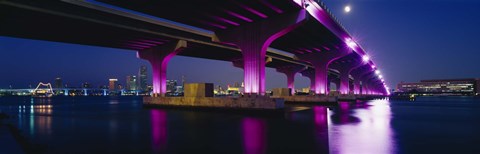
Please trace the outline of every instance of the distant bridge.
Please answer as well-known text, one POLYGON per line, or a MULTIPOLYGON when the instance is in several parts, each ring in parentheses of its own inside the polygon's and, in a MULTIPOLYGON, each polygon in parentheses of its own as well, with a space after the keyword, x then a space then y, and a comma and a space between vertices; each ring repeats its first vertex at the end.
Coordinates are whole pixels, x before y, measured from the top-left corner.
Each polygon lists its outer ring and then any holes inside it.
POLYGON ((311 79, 311 90, 317 94, 329 94, 328 86, 332 81, 336 82, 339 91, 343 94, 387 95, 389 92, 382 76, 374 63, 356 41, 337 21, 323 4, 313 0, 218 0, 200 1, 196 0, 170 1, 106 0, 73 0, 51 1, 0 0, 0 35, 6 36, 63 42, 134 50, 138 52, 138 57, 150 61, 153 69, 153 92, 163 96, 166 92, 166 68, 171 57, 177 55, 227 61, 231 61, 235 67, 244 68, 245 93, 265 94, 265 67, 275 68, 279 72, 286 74, 289 88, 294 88, 294 77, 297 72, 311 79))

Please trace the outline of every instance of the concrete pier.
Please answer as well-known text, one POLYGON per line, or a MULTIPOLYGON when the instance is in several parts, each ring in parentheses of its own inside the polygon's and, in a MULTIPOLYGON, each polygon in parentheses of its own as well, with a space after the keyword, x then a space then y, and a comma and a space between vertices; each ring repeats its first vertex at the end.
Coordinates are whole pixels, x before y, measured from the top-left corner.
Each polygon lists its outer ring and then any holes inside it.
POLYGON ((182 107, 187 107, 210 108, 223 108, 227 109, 256 110, 269 110, 284 109, 284 100, 280 98, 270 98, 266 96, 251 96, 249 97, 240 97, 236 98, 230 97, 144 97, 143 100, 144 105, 149 106, 159 106, 182 107))
POLYGON ((296 104, 297 103, 302 103, 317 104, 315 103, 322 104, 336 104, 338 101, 338 97, 333 96, 319 95, 298 95, 296 96, 272 96, 272 98, 280 98, 284 99, 286 103, 296 104))

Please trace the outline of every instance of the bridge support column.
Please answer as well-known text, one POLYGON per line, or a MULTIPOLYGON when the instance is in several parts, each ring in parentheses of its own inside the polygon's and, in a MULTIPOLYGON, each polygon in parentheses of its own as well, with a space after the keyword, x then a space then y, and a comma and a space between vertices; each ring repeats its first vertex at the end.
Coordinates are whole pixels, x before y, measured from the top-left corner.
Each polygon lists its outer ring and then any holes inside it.
POLYGON ((305 70, 301 72, 302 76, 306 77, 310 79, 310 91, 313 91, 314 93, 315 89, 315 71, 312 69, 309 69, 305 70))
POLYGON ((351 50, 345 49, 347 50, 342 50, 332 51, 320 53, 314 53, 299 55, 297 56, 301 59, 310 62, 315 68, 315 90, 314 90, 316 94, 328 94, 327 90, 328 82, 328 67, 331 62, 344 56, 345 56, 351 52, 351 50))
POLYGON ((352 52, 352 53, 341 58, 337 60, 332 63, 330 68, 338 70, 340 75, 339 77, 340 83, 341 84, 337 85, 338 91, 342 94, 349 94, 350 92, 350 82, 349 77, 351 73, 352 70, 358 67, 362 64, 363 61, 361 57, 357 54, 352 52))
POLYGON ((160 96, 164 96, 166 92, 166 75, 167 67, 169 60, 183 49, 187 47, 187 42, 183 40, 175 40, 161 46, 159 46, 137 52, 137 57, 143 59, 148 60, 152 66, 153 86, 153 96, 155 97, 160 96))
POLYGON ((242 52, 243 58, 245 93, 252 93, 264 95, 265 93, 265 65, 266 51, 269 45, 276 39, 292 30, 306 19, 306 14, 305 10, 294 12, 281 15, 250 23, 236 27, 215 32, 219 40, 216 41, 233 43, 239 47, 242 52))
POLYGON ((353 76, 354 80, 354 93, 357 94, 365 94, 366 85, 366 81, 363 77, 373 72, 374 70, 371 66, 370 64, 365 64, 360 66, 359 66, 351 71, 350 74, 353 76))
POLYGON ((295 93, 295 87, 294 85, 295 75, 299 72, 306 69, 305 67, 301 66, 286 66, 282 67, 276 68, 277 72, 284 73, 286 75, 287 79, 287 86, 290 90, 291 88, 291 94, 294 95, 295 93))
POLYGON ((368 95, 372 95, 374 93, 375 89, 372 83, 373 77, 374 79, 376 75, 372 72, 370 73, 369 73, 365 75, 363 81, 362 79, 362 83, 366 83, 364 84, 365 86, 365 94, 368 95))

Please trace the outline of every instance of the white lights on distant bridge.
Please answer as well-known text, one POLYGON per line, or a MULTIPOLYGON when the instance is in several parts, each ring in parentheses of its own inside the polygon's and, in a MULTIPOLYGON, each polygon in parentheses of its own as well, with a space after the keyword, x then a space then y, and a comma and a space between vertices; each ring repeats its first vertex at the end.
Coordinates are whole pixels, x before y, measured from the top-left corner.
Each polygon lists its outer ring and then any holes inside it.
POLYGON ((378 75, 380 75, 381 72, 379 70, 375 70, 375 74, 378 75))

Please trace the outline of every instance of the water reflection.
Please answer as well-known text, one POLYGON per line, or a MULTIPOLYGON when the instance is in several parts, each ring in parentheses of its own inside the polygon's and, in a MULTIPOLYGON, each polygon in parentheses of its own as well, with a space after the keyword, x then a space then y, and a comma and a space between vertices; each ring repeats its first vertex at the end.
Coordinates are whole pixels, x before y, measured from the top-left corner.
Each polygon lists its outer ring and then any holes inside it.
POLYGON ((317 106, 313 107, 314 118, 315 132, 316 137, 315 137, 317 148, 318 153, 328 153, 329 149, 328 138, 328 124, 327 107, 320 106, 317 106))
POLYGON ((266 124, 264 120, 253 118, 244 118, 242 121, 243 142, 244 148, 244 153, 247 154, 261 154, 266 152, 266 124))
POLYGON ((331 119, 333 124, 342 124, 357 123, 361 121, 360 119, 352 115, 352 109, 354 109, 356 103, 350 102, 339 102, 338 106, 337 108, 333 108, 333 115, 331 115, 331 119))
POLYGON ((330 152, 333 153, 395 153, 394 140, 393 138, 394 134, 390 126, 391 114, 391 110, 388 101, 382 100, 369 102, 374 105, 364 108, 357 108, 351 113, 344 109, 353 107, 350 105, 344 105, 340 104, 339 108, 339 112, 331 113, 331 121, 337 119, 339 123, 335 123, 329 126, 330 152), (351 122, 351 117, 357 118, 359 122, 351 122))
POLYGON ((152 109, 150 112, 151 121, 152 141, 152 148, 155 153, 165 153, 167 144, 167 113, 163 110, 156 109, 152 109))

